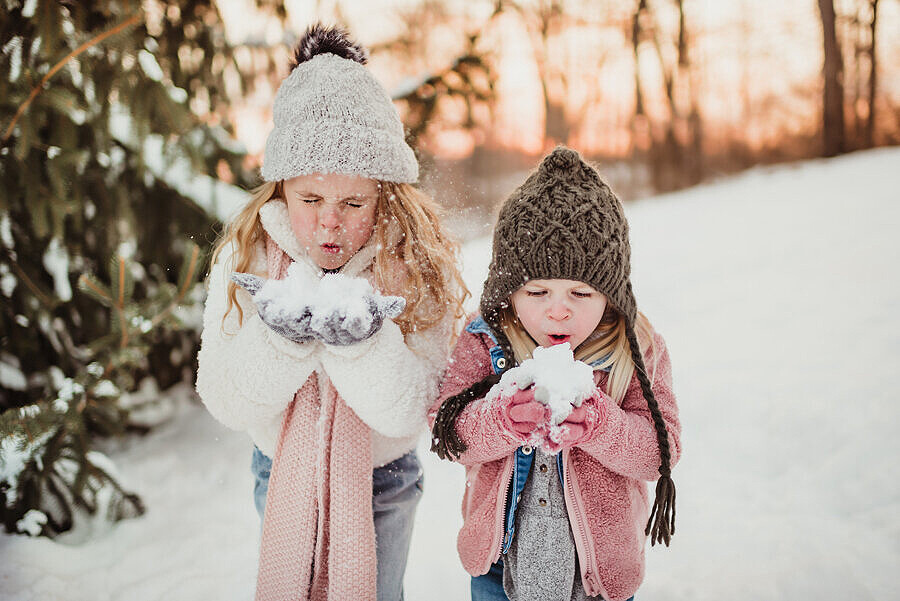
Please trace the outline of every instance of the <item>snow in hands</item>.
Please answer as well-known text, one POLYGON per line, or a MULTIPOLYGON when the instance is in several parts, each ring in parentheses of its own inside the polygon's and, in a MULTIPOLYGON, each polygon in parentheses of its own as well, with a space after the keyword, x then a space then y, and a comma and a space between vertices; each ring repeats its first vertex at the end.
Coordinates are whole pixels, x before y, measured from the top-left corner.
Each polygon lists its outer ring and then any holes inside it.
POLYGON ((284 279, 265 279, 249 274, 235 273, 232 278, 251 293, 264 320, 283 329, 298 331, 298 324, 303 324, 309 335, 333 344, 347 344, 367 338, 380 328, 383 317, 397 317, 405 308, 405 299, 393 296, 383 296, 376 292, 367 280, 338 274, 327 274, 320 278, 314 271, 298 263, 291 263, 284 279))
POLYGON ((592 368, 586 363, 574 359, 573 352, 568 342, 548 347, 536 347, 533 353, 533 357, 510 369, 503 374, 500 381, 489 391, 487 397, 488 401, 510 396, 518 390, 523 390, 533 386, 535 400, 548 406, 551 412, 549 434, 550 439, 556 441, 565 426, 560 426, 575 407, 579 407, 583 401, 591 396, 595 390, 592 368))

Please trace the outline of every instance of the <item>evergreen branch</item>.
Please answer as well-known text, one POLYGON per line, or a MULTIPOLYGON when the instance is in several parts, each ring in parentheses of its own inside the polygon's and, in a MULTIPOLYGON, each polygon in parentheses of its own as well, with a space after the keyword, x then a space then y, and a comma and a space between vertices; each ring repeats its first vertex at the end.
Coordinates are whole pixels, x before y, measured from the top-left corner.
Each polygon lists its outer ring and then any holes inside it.
POLYGON ((81 287, 86 288, 90 290, 95 294, 106 301, 112 306, 112 299, 100 288, 94 284, 91 280, 86 274, 82 274, 79 278, 78 282, 81 287))
POLYGON ((118 315, 120 321, 120 325, 122 332, 122 337, 120 343, 120 348, 123 349, 127 346, 129 337, 128 334, 128 325, 124 310, 116 305, 115 309, 118 315))
POLYGON ((72 58, 82 53, 91 47, 98 44, 106 39, 135 24, 139 21, 139 15, 134 15, 125 21, 85 42, 67 55, 52 67, 32 90, 28 98, 21 104, 3 136, 2 141, 6 142, 11 135, 15 125, 52 76, 57 72, 72 58))
POLYGON ((120 308, 124 308, 125 274, 125 264, 124 259, 120 256, 118 259, 118 297, 116 305, 120 308))
POLYGON ((169 313, 179 304, 186 294, 190 287, 194 276, 194 273, 199 262, 198 259, 200 250, 198 246, 194 243, 183 283, 172 302, 151 320, 152 325, 155 326, 169 313))
MULTIPOLYGON (((126 319, 124 306, 125 296, 125 279, 126 275, 125 268, 125 260, 122 256, 116 255, 113 260, 110 268, 111 272, 115 271, 115 278, 118 290, 116 302, 113 306, 119 320, 121 332, 120 349, 126 348, 129 338, 127 317, 126 319)), ((113 278, 113 273, 109 274, 113 278)))
POLYGON ((48 309, 52 310, 55 304, 51 298, 47 297, 27 275, 24 270, 20 267, 16 261, 10 260, 10 264, 18 276, 34 294, 41 303, 48 309))

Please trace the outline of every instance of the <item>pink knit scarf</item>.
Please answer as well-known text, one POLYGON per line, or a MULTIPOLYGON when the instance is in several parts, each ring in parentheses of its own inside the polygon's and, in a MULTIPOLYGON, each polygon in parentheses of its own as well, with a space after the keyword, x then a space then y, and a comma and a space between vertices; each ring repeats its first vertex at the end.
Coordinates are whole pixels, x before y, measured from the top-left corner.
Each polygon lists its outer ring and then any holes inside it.
MULTIPOLYGON (((327 377, 320 377, 314 371, 296 394, 286 411, 273 462, 264 517, 256 597, 257 601, 311 600, 315 601, 374 600, 376 596, 376 550, 372 503, 372 466, 370 430, 345 403, 327 377)), ((282 279, 292 259, 269 237, 266 244, 269 277, 282 279)))

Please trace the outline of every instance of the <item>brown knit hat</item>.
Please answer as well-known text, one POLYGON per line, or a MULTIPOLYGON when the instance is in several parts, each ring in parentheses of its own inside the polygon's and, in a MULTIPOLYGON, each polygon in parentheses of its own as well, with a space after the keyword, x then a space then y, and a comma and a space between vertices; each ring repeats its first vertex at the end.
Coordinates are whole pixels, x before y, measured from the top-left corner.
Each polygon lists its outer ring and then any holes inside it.
MULTIPOLYGON (((606 296, 610 305, 624 316, 632 360, 655 427, 661 458, 655 500, 646 529, 653 545, 658 541, 667 545, 674 531, 675 489, 671 478, 669 442, 666 427, 651 388, 635 332, 637 308, 630 280, 630 247, 627 222, 620 202, 594 169, 583 161, 578 152, 558 146, 507 200, 501 210, 494 234, 492 259, 480 303, 481 314, 493 331, 506 356, 507 369, 515 364, 515 358, 500 322, 500 310, 508 306, 510 295, 531 279, 567 279, 585 282, 606 296)), ((455 432, 455 419, 468 402, 483 395, 497 378, 490 377, 443 403, 435 422, 433 450, 443 457, 460 453, 465 447, 455 432)))
POLYGON ((627 222, 620 202, 594 169, 585 163, 576 151, 558 146, 507 200, 500 212, 493 239, 493 255, 480 303, 481 314, 495 332, 502 332, 498 317, 499 309, 506 306, 510 295, 531 279, 567 279, 585 282, 608 297, 609 303, 633 325, 638 314, 630 283, 630 248, 627 222))

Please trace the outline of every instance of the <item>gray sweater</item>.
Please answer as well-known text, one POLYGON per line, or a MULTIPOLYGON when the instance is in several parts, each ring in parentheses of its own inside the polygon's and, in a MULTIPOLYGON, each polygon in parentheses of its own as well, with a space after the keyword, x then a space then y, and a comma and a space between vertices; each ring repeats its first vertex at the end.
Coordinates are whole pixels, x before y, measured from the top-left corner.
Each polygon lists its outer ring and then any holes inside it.
POLYGON ((516 533, 507 555, 504 559, 504 590, 511 601, 584 601, 600 597, 587 597, 583 588, 577 562, 576 550, 557 468, 556 456, 535 448, 535 457, 531 472, 525 485, 516 513, 516 533))

